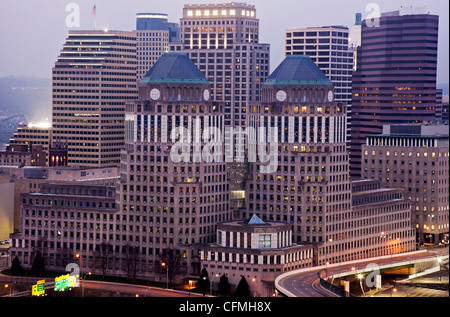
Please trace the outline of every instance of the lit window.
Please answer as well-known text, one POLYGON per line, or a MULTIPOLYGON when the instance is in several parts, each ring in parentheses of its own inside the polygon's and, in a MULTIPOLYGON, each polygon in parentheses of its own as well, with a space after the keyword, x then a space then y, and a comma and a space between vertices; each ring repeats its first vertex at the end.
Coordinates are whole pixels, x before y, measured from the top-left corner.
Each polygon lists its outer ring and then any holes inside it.
POLYGON ((259 247, 262 248, 271 248, 271 235, 260 235, 259 238, 259 247))
POLYGON ((188 17, 189 16, 193 16, 193 10, 192 12, 191 10, 187 12, 188 17))

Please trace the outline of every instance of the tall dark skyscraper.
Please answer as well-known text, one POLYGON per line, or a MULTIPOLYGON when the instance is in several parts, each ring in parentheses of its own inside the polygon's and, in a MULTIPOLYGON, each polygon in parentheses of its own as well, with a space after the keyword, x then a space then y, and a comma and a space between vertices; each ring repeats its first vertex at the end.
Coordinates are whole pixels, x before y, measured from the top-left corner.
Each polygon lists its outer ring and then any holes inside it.
POLYGON ((379 26, 370 27, 371 23, 362 22, 362 43, 358 51, 357 69, 353 74, 353 81, 351 147, 351 175, 356 178, 361 177, 361 147, 365 142, 365 136, 371 134, 381 134, 383 124, 415 123, 433 121, 435 117, 438 38, 439 17, 428 13, 423 8, 403 8, 398 11, 383 14, 379 20, 379 26))

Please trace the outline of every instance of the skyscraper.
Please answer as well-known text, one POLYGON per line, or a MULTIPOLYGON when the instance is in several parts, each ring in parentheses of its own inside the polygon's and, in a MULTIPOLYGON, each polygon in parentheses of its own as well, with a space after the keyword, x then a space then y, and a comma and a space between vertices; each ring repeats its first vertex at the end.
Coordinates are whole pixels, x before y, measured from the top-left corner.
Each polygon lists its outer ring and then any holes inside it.
POLYGON ((168 15, 159 13, 138 13, 136 17, 137 58, 137 77, 139 81, 156 62, 164 52, 169 51, 169 43, 178 43, 180 39, 180 35, 179 24, 168 22, 168 15))
POLYGON ((433 121, 435 117, 437 56, 439 16, 429 14, 422 8, 415 10, 403 8, 398 11, 383 14, 379 20, 379 27, 363 21, 362 26, 362 43, 358 51, 357 69, 353 74, 352 125, 351 136, 351 175, 356 178, 361 177, 361 147, 365 142, 365 136, 369 134, 381 134, 383 124, 415 123, 433 121))
POLYGON ((231 2, 222 4, 188 4, 183 7, 183 17, 180 22, 181 34, 181 44, 171 46, 171 50, 186 52, 196 65, 205 75, 212 84, 212 100, 223 101, 225 106, 225 126, 246 126, 248 106, 250 102, 259 101, 261 88, 270 71, 270 44, 260 44, 259 25, 255 6, 242 3, 231 2))
POLYGON ((348 106, 351 102, 352 62, 353 64, 352 52, 349 51, 349 31, 348 27, 340 26, 324 26, 322 27, 314 27, 290 29, 285 31, 286 41, 285 51, 286 55, 305 55, 309 56, 331 81, 335 87, 335 101, 339 103, 344 103, 348 106))
POLYGON ((312 27, 297 29, 286 30, 286 55, 305 55, 309 56, 331 81, 334 85, 334 97, 336 102, 345 104, 347 111, 347 138, 350 143, 351 114, 351 91, 353 60, 353 53, 349 48, 349 28, 342 26, 326 26, 322 27, 312 27))
MULTIPOLYGON (((185 53, 165 53, 144 77, 140 83, 138 100, 127 104, 126 109, 125 149, 122 153, 119 212, 122 224, 128 228, 126 241, 133 245, 146 249, 144 269, 155 263, 160 263, 165 256, 172 252, 186 257, 188 268, 199 274, 199 267, 192 263, 189 248, 194 244, 211 242, 215 239, 216 223, 230 220, 229 191, 226 174, 226 165, 220 154, 206 150, 205 147, 212 144, 216 147, 223 147, 223 141, 213 138, 210 143, 207 139, 210 126, 224 132, 223 103, 213 102, 210 97, 211 85, 205 77, 185 53)), ((153 269, 147 274, 154 274, 153 269)))
POLYGON ((125 102, 136 99, 137 95, 136 78, 136 39, 133 32, 115 31, 89 31, 76 30, 70 31, 59 57, 53 69, 52 124, 53 141, 59 140, 63 142, 68 142, 68 166, 103 167, 118 166, 120 161, 120 152, 124 145, 124 116, 125 102))
MULTIPOLYGON (((317 265, 323 264, 327 261, 335 262, 408 251, 414 249, 414 236, 410 223, 410 206, 399 189, 388 191, 375 184, 370 188, 360 184, 352 184, 349 173, 349 157, 346 145, 346 105, 334 102, 334 85, 308 56, 289 55, 269 77, 264 85, 261 102, 250 105, 249 126, 259 132, 255 135, 261 136, 261 132, 276 135, 278 153, 269 153, 277 159, 277 169, 271 173, 265 173, 260 170, 266 164, 262 161, 250 162, 250 179, 247 183, 247 213, 244 218, 256 213, 265 221, 280 221, 290 223, 293 227, 294 242, 313 243, 317 246, 317 265), (390 234, 400 241, 395 249, 387 249, 384 241, 380 237, 380 232, 389 230, 390 234), (401 223, 393 229, 392 219, 401 223), (372 213, 376 214, 377 220, 372 219, 372 213)), ((250 139, 249 145, 261 142, 261 137, 250 139)))

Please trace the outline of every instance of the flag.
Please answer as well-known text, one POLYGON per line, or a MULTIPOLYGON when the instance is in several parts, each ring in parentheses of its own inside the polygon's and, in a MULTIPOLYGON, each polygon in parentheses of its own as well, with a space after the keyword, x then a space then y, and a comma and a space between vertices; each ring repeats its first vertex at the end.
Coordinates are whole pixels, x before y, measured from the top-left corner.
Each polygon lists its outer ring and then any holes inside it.
POLYGON ((92 11, 92 15, 95 16, 96 16, 96 6, 95 4, 92 11))

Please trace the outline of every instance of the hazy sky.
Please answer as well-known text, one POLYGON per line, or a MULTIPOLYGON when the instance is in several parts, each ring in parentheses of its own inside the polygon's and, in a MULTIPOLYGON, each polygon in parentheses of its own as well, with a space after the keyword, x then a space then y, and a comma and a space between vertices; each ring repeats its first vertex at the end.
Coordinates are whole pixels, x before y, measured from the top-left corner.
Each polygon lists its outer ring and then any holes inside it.
MULTIPOLYGON (((66 6, 72 2, 80 7, 80 29, 94 29, 94 21, 91 10, 96 3, 97 11, 97 25, 99 29, 120 30, 135 30, 135 17, 137 12, 165 13, 169 14, 169 22, 179 22, 184 4, 211 3, 224 3, 229 1, 205 0, 0 0, 0 77, 24 75, 28 76, 51 77, 51 71, 64 42, 69 29, 66 25, 66 6)), ((412 5, 419 6, 426 5, 431 14, 438 14, 440 18, 438 83, 449 83, 449 0, 373 0, 253 0, 246 3, 256 5, 257 16, 260 20, 260 43, 271 43, 271 71, 275 69, 284 58, 284 33, 286 29, 305 27, 331 25, 344 25, 350 27, 354 24, 355 13, 361 12, 364 18, 369 14, 365 7, 370 3, 377 3, 382 12, 398 10, 402 5, 412 5)))

